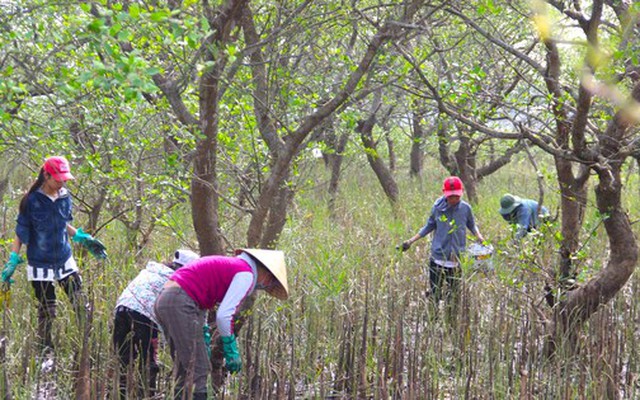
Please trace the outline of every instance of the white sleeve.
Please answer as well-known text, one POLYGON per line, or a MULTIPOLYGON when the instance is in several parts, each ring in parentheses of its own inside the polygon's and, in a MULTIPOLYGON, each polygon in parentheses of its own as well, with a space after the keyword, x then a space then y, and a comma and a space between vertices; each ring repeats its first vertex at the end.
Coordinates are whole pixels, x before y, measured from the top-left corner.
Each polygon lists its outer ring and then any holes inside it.
POLYGON ((254 277, 252 273, 248 272, 241 272, 235 275, 223 299, 218 308, 216 316, 216 327, 221 336, 228 336, 234 333, 233 324, 234 317, 238 310, 241 304, 250 293, 254 282, 254 277))

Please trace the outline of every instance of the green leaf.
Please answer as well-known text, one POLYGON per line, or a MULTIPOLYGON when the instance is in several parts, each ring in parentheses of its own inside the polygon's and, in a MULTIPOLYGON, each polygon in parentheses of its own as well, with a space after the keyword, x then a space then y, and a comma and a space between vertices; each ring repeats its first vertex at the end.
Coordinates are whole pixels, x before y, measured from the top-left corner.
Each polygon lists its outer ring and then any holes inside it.
POLYGON ((95 33, 99 33, 102 29, 104 26, 104 22, 102 19, 96 18, 98 19, 94 19, 88 26, 88 29, 93 32, 95 33))
POLYGON ((95 60, 93 64, 93 68, 99 72, 102 73, 107 71, 105 70, 107 70, 105 66, 101 61, 97 60, 95 60))
POLYGON ((109 32, 109 34, 114 37, 121 31, 122 27, 123 26, 118 23, 115 24, 110 27, 109 32))
POLYGON ((156 12, 152 13, 150 19, 154 22, 160 22, 164 21, 168 18, 170 14, 165 10, 161 10, 156 12))
POLYGON ((134 19, 138 19, 138 18, 140 15, 140 8, 138 4, 136 3, 134 3, 129 6, 129 15, 134 19))
POLYGON ((133 37, 133 36, 130 31, 125 29, 125 30, 120 31, 117 36, 118 40, 121 41, 130 41, 133 37))

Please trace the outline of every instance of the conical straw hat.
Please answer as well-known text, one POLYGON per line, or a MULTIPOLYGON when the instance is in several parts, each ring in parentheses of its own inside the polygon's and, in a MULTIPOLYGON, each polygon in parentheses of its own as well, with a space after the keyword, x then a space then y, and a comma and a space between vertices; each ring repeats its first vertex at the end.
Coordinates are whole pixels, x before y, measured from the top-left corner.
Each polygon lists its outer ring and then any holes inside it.
POLYGON ((287 275, 284 256, 284 252, 277 250, 253 249, 242 248, 235 251, 236 254, 240 254, 241 252, 245 252, 249 254, 259 261, 267 270, 273 274, 280 285, 266 291, 271 295, 282 300, 287 300, 289 293, 287 279, 287 275))

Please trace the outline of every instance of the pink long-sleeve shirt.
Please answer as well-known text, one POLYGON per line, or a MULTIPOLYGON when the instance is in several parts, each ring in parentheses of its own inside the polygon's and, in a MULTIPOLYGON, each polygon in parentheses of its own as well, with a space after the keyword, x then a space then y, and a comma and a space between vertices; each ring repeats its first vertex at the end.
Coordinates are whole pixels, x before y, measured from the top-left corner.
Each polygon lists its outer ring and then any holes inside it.
POLYGON ((255 265, 239 257, 213 256, 205 256, 186 265, 175 272, 170 279, 178 283, 183 290, 189 295, 200 308, 208 310, 212 309, 215 305, 219 305, 216 315, 216 326, 221 336, 228 336, 234 333, 233 325, 234 317, 238 311, 241 304, 254 289, 256 281, 255 265))

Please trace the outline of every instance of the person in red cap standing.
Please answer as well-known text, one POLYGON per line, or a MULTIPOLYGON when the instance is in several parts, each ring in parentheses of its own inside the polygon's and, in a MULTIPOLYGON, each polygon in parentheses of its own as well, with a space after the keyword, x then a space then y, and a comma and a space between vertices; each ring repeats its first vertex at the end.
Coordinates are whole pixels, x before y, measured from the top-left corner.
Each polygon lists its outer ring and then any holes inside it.
POLYGON ((450 287, 446 297, 450 298, 457 293, 460 277, 460 255, 466 248, 466 228, 475 235, 478 241, 483 242, 484 238, 477 227, 471 206, 466 202, 461 200, 464 190, 462 181, 457 176, 451 176, 444 180, 442 189, 443 195, 436 200, 433 206, 429 217, 425 225, 411 238, 402 243, 402 251, 408 250, 414 242, 432 232, 434 233, 431 245, 431 255, 429 263, 430 295, 436 304, 442 297, 442 284, 445 279, 450 287))
POLYGON ((56 312, 56 298, 54 282, 58 282, 72 303, 78 322, 82 321, 86 308, 86 300, 81 289, 81 280, 77 264, 72 255, 70 239, 83 245, 97 258, 106 258, 105 245, 80 229, 76 229, 70 223, 72 219, 72 202, 70 194, 64 184, 73 178, 68 161, 64 157, 56 156, 46 159, 37 178, 20 202, 16 228, 16 237, 13 242, 9 259, 2 272, 2 284, 9 285, 13 282, 11 278, 17 267, 25 261, 19 254, 23 243, 27 248, 27 276, 33 287, 38 304, 38 321, 37 334, 41 351, 52 352, 54 348, 52 337, 52 322, 56 312))
POLYGON ((236 329, 235 322, 241 310, 246 310, 249 297, 257 290, 263 290, 276 298, 284 300, 288 298, 288 286, 284 255, 281 251, 256 249, 238 249, 235 257, 221 256, 206 256, 191 262, 176 271, 165 285, 155 304, 155 313, 162 329, 167 338, 174 363, 174 375, 177 379, 174 391, 174 400, 187 399, 202 400, 207 398, 207 379, 210 366, 208 351, 203 332, 207 310, 216 309, 215 329, 224 355, 226 369, 231 373, 240 372, 242 363, 236 339, 236 329))

